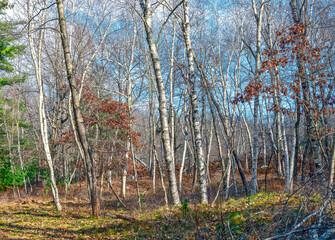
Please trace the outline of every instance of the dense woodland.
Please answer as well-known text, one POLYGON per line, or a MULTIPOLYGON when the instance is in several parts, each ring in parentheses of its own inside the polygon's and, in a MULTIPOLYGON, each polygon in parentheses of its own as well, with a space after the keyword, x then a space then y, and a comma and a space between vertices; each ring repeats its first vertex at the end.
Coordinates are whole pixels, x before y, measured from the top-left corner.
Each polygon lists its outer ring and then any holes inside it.
MULTIPOLYGON (((16 0, 12 1, 0 0, 0 197, 7 202, 30 197, 53 198, 52 206, 59 212, 67 212, 67 201, 81 198, 92 215, 106 218, 108 209, 122 208, 128 214, 112 216, 126 222, 134 220, 133 211, 143 212, 162 207, 182 210, 182 220, 163 214, 163 220, 187 228, 189 220, 197 239, 231 239, 235 238, 254 239, 333 239, 335 232, 334 202, 335 126, 335 3, 331 0, 191 0, 16 0), (250 199, 272 193, 282 196, 279 214, 270 221, 265 221, 262 229, 253 226, 250 199), (231 215, 226 219, 224 211, 217 206, 229 203, 229 199, 248 199, 249 212, 243 221, 251 224, 241 232, 231 225, 231 215), (199 205, 217 209, 214 228, 207 232, 200 227, 199 205), (298 199, 289 215, 285 216, 291 199, 298 199), (115 199, 110 207, 105 201, 115 199), (267 228, 273 220, 277 225, 267 228), (159 203, 152 205, 153 199, 158 199, 159 203)), ((187 236, 161 235, 153 239, 181 239, 187 236)))

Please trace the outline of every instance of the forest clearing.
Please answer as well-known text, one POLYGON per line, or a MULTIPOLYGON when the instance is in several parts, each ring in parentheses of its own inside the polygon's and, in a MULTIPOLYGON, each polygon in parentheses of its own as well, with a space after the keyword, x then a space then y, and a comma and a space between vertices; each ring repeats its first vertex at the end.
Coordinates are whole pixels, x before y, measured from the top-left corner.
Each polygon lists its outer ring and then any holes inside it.
POLYGON ((94 0, 0 0, 0 239, 244 239, 335 240, 335 45, 335 0, 94 0))
MULTIPOLYGON (((284 179, 269 173, 267 191, 265 190, 265 172, 259 174, 261 192, 251 197, 244 196, 234 197, 224 201, 220 197, 214 205, 197 205, 196 193, 186 188, 181 207, 171 206, 167 209, 164 205, 164 193, 159 185, 155 195, 150 189, 145 190, 150 183, 149 176, 139 177, 140 188, 143 189, 142 206, 141 212, 136 206, 136 185, 134 181, 129 182, 129 197, 123 202, 128 208, 122 207, 107 185, 101 199, 101 216, 97 218, 90 215, 90 205, 85 192, 85 184, 73 184, 71 192, 64 196, 61 188, 61 201, 64 207, 62 212, 57 211, 54 206, 51 194, 42 189, 29 196, 14 200, 10 200, 3 195, 0 199, 0 239, 276 239, 287 238, 290 234, 285 234, 280 238, 270 238, 282 232, 296 221, 301 221, 319 208, 325 201, 324 197, 316 191, 301 190, 292 195, 283 193, 284 179)), ((292 232, 303 239, 309 239, 311 219, 303 229, 293 229, 292 232)), ((334 212, 331 208, 325 211, 327 222, 325 229, 331 226, 334 221, 334 212)), ((210 193, 214 193, 217 189, 220 172, 214 171, 210 193)), ((185 177, 185 186, 192 186, 192 177, 185 177)), ((119 181, 113 181, 115 191, 119 192, 121 188, 119 181)), ((239 182, 240 194, 243 194, 242 186, 239 182)), ((210 201, 214 198, 214 194, 210 194, 210 201)), ((4 195, 12 195, 12 192, 8 192, 4 195)))

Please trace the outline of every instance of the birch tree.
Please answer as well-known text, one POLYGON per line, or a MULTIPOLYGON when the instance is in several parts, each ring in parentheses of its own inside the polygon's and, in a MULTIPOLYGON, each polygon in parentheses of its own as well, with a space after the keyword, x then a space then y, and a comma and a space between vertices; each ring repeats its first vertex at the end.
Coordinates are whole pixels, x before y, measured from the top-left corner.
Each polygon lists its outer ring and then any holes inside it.
MULTIPOLYGON (((251 193, 252 195, 256 194, 258 189, 257 178, 258 156, 258 142, 259 116, 258 118, 259 112, 259 96, 255 94, 254 99, 254 107, 253 111, 254 123, 253 128, 254 132, 253 139, 253 145, 252 166, 251 189, 251 193)), ((261 40, 262 22, 263 18, 264 0, 261 0, 259 8, 258 10, 255 0, 252 0, 252 7, 257 27, 257 33, 256 38, 257 38, 255 58, 256 67, 255 72, 255 82, 259 84, 259 71, 261 67, 261 40)))
POLYGON ((164 153, 164 158, 167 166, 170 192, 172 199, 174 205, 180 205, 180 198, 178 192, 174 161, 173 163, 171 144, 169 130, 168 118, 167 109, 167 102, 165 86, 164 81, 162 76, 160 60, 158 55, 157 46, 154 37, 152 29, 152 15, 154 12, 150 0, 140 0, 140 3, 143 15, 141 17, 143 21, 146 33, 146 36, 154 71, 155 78, 158 91, 159 109, 161 125, 162 129, 162 137, 164 153))
MULTIPOLYGON (((50 149, 49 141, 48 136, 48 130, 46 113, 46 109, 44 95, 41 61, 42 61, 42 50, 45 30, 41 29, 38 37, 35 41, 30 30, 33 28, 31 19, 32 15, 31 10, 31 3, 29 0, 27 3, 27 14, 29 21, 28 38, 30 49, 31 56, 33 60, 35 71, 35 77, 37 81, 39 93, 39 119, 41 135, 44 150, 46 159, 48 164, 50 175, 50 184, 52 191, 54 202, 56 206, 57 210, 61 211, 62 207, 60 202, 59 195, 54 172, 54 168, 53 161, 50 149), (35 43, 35 42, 37 42, 37 47, 35 43)), ((44 9, 41 16, 41 22, 44 22, 46 18, 46 10, 44 9)), ((46 5, 46 1, 44 1, 44 8, 46 5)))
POLYGON ((201 124, 198 109, 198 104, 196 88, 196 83, 194 62, 194 58, 190 35, 191 33, 189 15, 189 9, 188 0, 184 0, 183 3, 184 11, 183 34, 186 47, 188 63, 188 76, 187 80, 189 84, 190 88, 190 101, 192 109, 192 113, 194 134, 195 146, 197 157, 199 172, 199 178, 201 201, 202 204, 208 204, 207 185, 207 181, 205 164, 205 160, 203 150, 203 145, 202 147, 203 142, 201 134, 201 124))

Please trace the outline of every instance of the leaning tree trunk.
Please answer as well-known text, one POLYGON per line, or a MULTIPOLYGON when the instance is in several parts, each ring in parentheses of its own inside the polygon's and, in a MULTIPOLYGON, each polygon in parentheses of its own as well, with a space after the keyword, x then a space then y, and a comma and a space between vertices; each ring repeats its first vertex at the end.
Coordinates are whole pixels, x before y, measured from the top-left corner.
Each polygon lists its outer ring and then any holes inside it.
POLYGON ((159 58, 156 44, 154 40, 151 24, 151 17, 152 13, 150 0, 140 0, 141 7, 143 12, 143 17, 147 40, 153 65, 156 83, 158 91, 159 111, 162 130, 162 139, 164 152, 164 156, 167 167, 170 191, 172 197, 172 201, 174 205, 180 205, 180 198, 178 192, 177 182, 176 178, 175 167, 172 157, 170 140, 168 119, 167 108, 167 102, 164 81, 162 77, 160 62, 159 58))
POLYGON ((191 44, 190 33, 189 9, 187 0, 184 0, 183 5, 184 3, 184 18, 183 31, 186 48, 187 51, 188 67, 189 72, 188 79, 190 90, 191 105, 192 109, 193 125, 195 141, 195 146, 198 164, 199 176, 199 180, 201 199, 201 204, 208 204, 207 183, 205 164, 205 160, 202 147, 201 125, 200 120, 198 109, 197 93, 196 90, 195 78, 194 57, 191 44))
MULTIPOLYGON (((237 104, 238 109, 242 117, 243 122, 245 126, 246 131, 248 138, 249 147, 251 155, 252 156, 253 156, 253 152, 252 141, 251 134, 246 120, 244 114, 240 108, 241 107, 237 104)), ((250 172, 249 171, 249 168, 247 156, 246 154, 246 171, 250 172)))
POLYGON ((77 133, 80 145, 79 148, 83 149, 84 155, 84 161, 85 163, 89 188, 91 205, 92 209, 92 214, 98 216, 99 214, 99 202, 96 185, 96 177, 94 160, 92 154, 92 150, 87 137, 87 134, 82 115, 80 109, 80 100, 77 83, 73 75, 73 65, 70 52, 67 32, 65 15, 64 11, 63 0, 57 0, 57 6, 59 17, 59 23, 63 49, 66 68, 68 82, 69 84, 72 97, 72 107, 74 115, 74 121, 76 126, 75 130, 77 133))
MULTIPOLYGON (((220 106, 219 105, 216 101, 211 90, 212 89, 209 89, 210 85, 206 75, 202 66, 198 65, 200 64, 196 62, 197 66, 201 73, 201 76, 203 81, 203 85, 205 88, 210 108, 212 109, 211 112, 214 112, 214 109, 216 109, 218 115, 223 127, 224 132, 229 140, 229 132, 227 124, 227 121, 220 110, 220 106)), ((232 141, 228 142, 228 147, 229 145, 232 152, 234 159, 236 162, 238 169, 245 191, 246 195, 250 195, 249 190, 249 189, 245 175, 239 158, 238 157, 236 150, 234 146, 234 143, 235 142, 232 141)), ((229 172, 228 175, 229 177, 229 172)))

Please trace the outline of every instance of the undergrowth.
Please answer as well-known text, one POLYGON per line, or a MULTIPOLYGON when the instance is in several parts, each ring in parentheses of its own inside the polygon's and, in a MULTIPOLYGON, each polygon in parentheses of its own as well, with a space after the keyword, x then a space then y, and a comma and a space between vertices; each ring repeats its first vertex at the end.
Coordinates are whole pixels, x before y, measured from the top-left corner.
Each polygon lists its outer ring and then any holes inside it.
MULTIPOLYGON (((137 221, 130 221, 104 216, 97 218, 91 217, 87 208, 67 208, 62 212, 57 212, 54 208, 52 202, 42 202, 38 201, 18 202, 11 204, 1 205, 0 212, 0 239, 7 239, 228 239, 239 238, 251 239, 255 237, 262 239, 284 230, 291 225, 298 215, 303 216, 311 212, 311 209, 316 209, 322 200, 318 195, 308 198, 308 204, 304 204, 305 209, 301 210, 302 203, 307 203, 306 198, 298 195, 288 198, 286 194, 260 192, 258 195, 225 201, 220 200, 213 208, 208 205, 191 205, 187 199, 183 200, 181 206, 168 209, 163 208, 155 210, 146 209, 141 212, 135 212, 137 221)), ((117 212, 108 211, 108 215, 120 214, 120 208, 117 212)), ((134 214, 123 210, 124 215, 134 214)))

